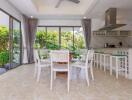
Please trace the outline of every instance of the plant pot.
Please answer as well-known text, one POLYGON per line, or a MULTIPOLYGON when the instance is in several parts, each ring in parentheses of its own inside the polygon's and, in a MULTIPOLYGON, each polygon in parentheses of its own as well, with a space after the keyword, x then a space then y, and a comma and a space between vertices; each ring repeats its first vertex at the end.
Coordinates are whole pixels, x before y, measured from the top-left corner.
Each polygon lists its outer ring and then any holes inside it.
POLYGON ((6 72, 6 69, 4 68, 0 68, 0 75, 6 72))

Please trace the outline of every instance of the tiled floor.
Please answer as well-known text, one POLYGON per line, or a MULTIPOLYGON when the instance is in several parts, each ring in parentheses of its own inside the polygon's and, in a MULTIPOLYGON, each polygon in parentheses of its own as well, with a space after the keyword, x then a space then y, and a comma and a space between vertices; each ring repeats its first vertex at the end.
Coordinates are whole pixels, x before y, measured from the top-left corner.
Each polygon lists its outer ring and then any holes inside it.
POLYGON ((108 72, 106 73, 98 69, 94 69, 95 79, 95 81, 90 81, 90 87, 87 87, 85 80, 81 79, 77 79, 74 77, 70 84, 70 93, 67 93, 66 82, 67 81, 63 78, 57 78, 54 82, 53 91, 50 91, 49 87, 50 81, 50 71, 49 69, 43 70, 40 81, 38 84, 36 81, 33 77, 34 67, 34 65, 23 65, 0 76, 0 100, 132 100, 132 81, 126 79, 122 77, 119 77, 118 81, 113 74, 113 76, 110 76, 108 72))

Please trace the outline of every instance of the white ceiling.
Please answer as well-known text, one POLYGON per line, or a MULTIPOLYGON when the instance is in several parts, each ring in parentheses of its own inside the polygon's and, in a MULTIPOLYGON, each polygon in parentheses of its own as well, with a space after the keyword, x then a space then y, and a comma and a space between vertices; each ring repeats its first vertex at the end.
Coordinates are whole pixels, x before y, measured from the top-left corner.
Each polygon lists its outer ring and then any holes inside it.
POLYGON ((111 7, 115 7, 118 8, 118 17, 119 19, 123 19, 127 18, 128 19, 132 19, 132 0, 80 0, 80 2, 79 4, 75 4, 71 2, 65 1, 63 1, 59 8, 55 8, 55 6, 58 1, 59 0, 7 0, 12 4, 20 11, 25 14, 29 16, 34 16, 41 19, 80 19, 86 16, 89 18, 104 18, 104 13, 107 9, 111 7))

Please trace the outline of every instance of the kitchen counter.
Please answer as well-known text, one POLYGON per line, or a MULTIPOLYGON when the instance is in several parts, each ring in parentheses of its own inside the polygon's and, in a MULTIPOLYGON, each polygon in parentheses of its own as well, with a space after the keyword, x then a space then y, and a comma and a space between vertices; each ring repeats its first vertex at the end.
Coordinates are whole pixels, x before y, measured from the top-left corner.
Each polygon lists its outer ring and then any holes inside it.
POLYGON ((127 61, 128 69, 127 67, 128 71, 128 79, 132 79, 132 48, 98 48, 93 50, 96 50, 94 51, 100 53, 104 53, 114 55, 127 55, 128 59, 127 61))

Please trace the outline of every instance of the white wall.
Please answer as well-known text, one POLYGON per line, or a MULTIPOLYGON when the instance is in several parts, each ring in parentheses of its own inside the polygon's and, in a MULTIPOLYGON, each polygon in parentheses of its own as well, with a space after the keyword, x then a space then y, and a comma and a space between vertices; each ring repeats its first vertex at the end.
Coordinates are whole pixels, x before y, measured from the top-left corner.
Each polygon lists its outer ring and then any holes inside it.
POLYGON ((44 26, 42 25, 47 26, 81 26, 81 20, 39 20, 39 25, 41 25, 44 26))
MULTIPOLYGON (((97 36, 93 36, 93 35, 92 33, 91 40, 91 45, 89 45, 93 48, 100 48, 104 47, 104 44, 107 43, 113 44, 117 45, 121 40, 122 42, 124 47, 131 46, 132 46, 131 42, 132 44, 132 38, 131 37, 127 38, 129 37, 105 37, 97 36)), ((98 30, 98 29, 102 28, 105 24, 105 22, 103 20, 99 19, 92 19, 92 31, 98 30)), ((132 30, 132 27, 130 26, 131 24, 130 23, 132 22, 128 21, 123 21, 129 24, 128 25, 118 29, 119 30, 132 30)))
POLYGON ((1 8, 7 12, 14 17, 22 21, 22 17, 20 12, 13 7, 9 2, 6 1, 8 0, 0 0, 0 8, 1 8))

